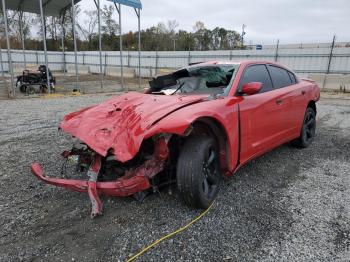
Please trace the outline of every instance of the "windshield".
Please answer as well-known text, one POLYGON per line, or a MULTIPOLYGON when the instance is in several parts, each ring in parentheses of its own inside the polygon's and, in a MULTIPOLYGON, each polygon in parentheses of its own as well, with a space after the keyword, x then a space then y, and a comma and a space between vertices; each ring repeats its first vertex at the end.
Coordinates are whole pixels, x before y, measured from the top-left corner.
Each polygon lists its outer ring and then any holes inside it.
POLYGON ((171 74, 157 77, 152 81, 150 83, 151 89, 151 93, 158 94, 172 95, 173 94, 196 94, 200 93, 217 95, 218 94, 226 94, 228 89, 229 89, 238 69, 238 64, 232 64, 210 65, 199 65, 179 70, 171 74))

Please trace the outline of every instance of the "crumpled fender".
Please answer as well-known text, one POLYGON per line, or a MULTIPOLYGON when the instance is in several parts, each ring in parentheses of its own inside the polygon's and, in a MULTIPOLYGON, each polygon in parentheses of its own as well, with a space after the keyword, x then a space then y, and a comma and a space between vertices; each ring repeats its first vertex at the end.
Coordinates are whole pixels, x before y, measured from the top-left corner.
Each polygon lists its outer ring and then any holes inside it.
POLYGON ((184 135, 186 131, 190 126, 193 123, 203 118, 210 118, 220 125, 225 133, 228 141, 226 152, 228 161, 227 166, 228 170, 232 171, 236 168, 238 161, 239 139, 239 116, 238 99, 234 97, 224 97, 217 99, 210 100, 203 103, 199 103, 186 107, 180 109, 163 118, 158 122, 154 124, 150 130, 145 135, 145 139, 161 133, 168 133, 180 135, 184 135))
POLYGON ((60 129, 79 139, 85 143, 96 152, 102 156, 106 156, 110 150, 118 161, 125 162, 133 158, 139 150, 142 142, 149 132, 155 123, 168 116, 177 110, 198 103, 205 102, 208 95, 190 95, 186 96, 182 95, 166 96, 136 93, 138 92, 131 92, 113 98, 93 107, 86 108, 76 112, 71 113, 65 116, 60 125, 60 129))
POLYGON ((138 152, 141 145, 144 140, 157 134, 164 133, 183 135, 188 127, 199 118, 209 117, 215 120, 222 128, 226 134, 228 142, 228 148, 226 151, 229 161, 228 166, 231 171, 237 163, 238 141, 238 113, 237 98, 233 97, 223 97, 216 99, 211 99, 206 95, 185 95, 163 96, 137 93, 131 92, 108 100, 99 105, 83 109, 79 111, 66 115, 60 125, 61 129, 84 142, 96 152, 102 156, 106 156, 109 150, 112 150, 117 160, 125 162, 133 158, 138 152))

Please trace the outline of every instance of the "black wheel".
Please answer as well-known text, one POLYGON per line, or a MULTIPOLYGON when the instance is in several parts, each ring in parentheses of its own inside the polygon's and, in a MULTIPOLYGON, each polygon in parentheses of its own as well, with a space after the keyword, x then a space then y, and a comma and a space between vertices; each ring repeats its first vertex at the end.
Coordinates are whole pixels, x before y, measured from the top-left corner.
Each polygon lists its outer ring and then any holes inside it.
POLYGON ((26 88, 26 93, 30 95, 35 94, 35 88, 32 86, 30 86, 26 88))
POLYGON ((297 147, 304 148, 308 147, 312 142, 314 140, 316 128, 316 113, 313 108, 308 107, 305 113, 303 125, 301 131, 299 138, 292 142, 293 145, 297 147))
POLYGON ((181 150, 177 164, 177 184, 178 190, 187 205, 194 207, 207 208, 213 201, 218 193, 221 174, 220 173, 220 167, 218 150, 216 142, 213 138, 206 136, 194 136, 188 138, 181 150))
POLYGON ((40 88, 40 92, 43 93, 47 93, 47 86, 45 85, 41 85, 40 88))
POLYGON ((27 86, 22 84, 21 86, 20 84, 20 90, 22 93, 26 93, 27 87, 27 86))

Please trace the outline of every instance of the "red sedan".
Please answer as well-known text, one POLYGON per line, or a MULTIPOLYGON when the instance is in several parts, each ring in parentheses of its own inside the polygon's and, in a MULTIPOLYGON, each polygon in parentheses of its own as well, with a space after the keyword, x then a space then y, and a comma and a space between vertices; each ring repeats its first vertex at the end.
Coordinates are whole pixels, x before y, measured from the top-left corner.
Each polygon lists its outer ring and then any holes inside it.
POLYGON ((87 180, 77 180, 46 177, 38 162, 31 165, 32 172, 40 179, 47 183, 82 192, 88 192, 92 205, 92 217, 102 213, 102 204, 98 194, 116 196, 133 196, 141 199, 147 192, 156 190, 163 185, 176 181, 178 190, 184 201, 191 206, 204 208, 209 206, 218 193, 220 178, 232 176, 236 170, 249 161, 284 143, 289 142, 298 147, 308 147, 314 139, 316 124, 316 103, 320 97, 319 87, 313 81, 299 78, 293 71, 282 65, 270 62, 253 61, 241 62, 215 62, 199 63, 153 79, 146 93, 129 92, 97 105, 66 115, 60 125, 60 129, 70 134, 78 140, 70 150, 62 153, 62 157, 76 161, 78 171, 87 173, 87 180))

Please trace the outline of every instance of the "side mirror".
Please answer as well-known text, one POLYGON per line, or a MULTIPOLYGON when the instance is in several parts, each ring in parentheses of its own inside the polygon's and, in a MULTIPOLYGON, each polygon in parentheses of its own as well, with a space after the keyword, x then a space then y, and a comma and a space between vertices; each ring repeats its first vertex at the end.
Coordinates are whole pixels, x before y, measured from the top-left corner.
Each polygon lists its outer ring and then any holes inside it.
POLYGON ((243 85, 240 92, 241 94, 252 95, 256 94, 260 91, 262 87, 262 83, 260 82, 250 82, 243 85))

